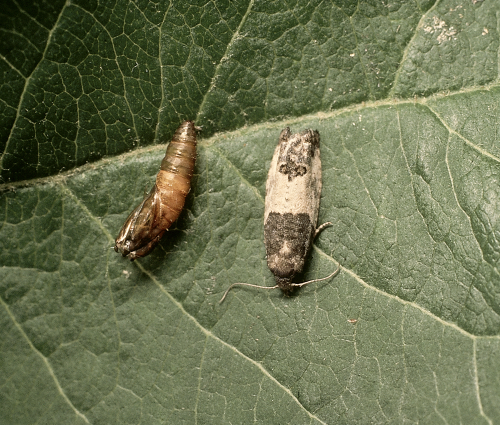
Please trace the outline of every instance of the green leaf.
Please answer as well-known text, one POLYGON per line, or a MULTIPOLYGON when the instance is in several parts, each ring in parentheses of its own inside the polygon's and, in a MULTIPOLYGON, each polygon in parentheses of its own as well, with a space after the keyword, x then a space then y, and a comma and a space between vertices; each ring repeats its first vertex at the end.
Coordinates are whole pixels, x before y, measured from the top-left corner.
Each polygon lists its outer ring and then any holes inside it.
POLYGON ((53 2, 49 5, 13 2, 3 6, 0 33, 0 125, 2 186, 0 200, 0 420, 1 424, 320 423, 439 423, 494 424, 500 417, 500 151, 497 134, 499 114, 497 2, 283 2, 218 0, 214 2, 134 3, 53 2), (280 130, 287 125, 296 131, 312 127, 320 132, 324 181, 319 222, 334 222, 317 238, 302 279, 323 278, 341 265, 337 278, 303 287, 289 298, 276 291, 235 287, 221 305, 219 299, 232 282, 272 286, 275 280, 267 267, 263 239, 263 211, 267 172, 280 130), (192 189, 180 218, 151 255, 131 263, 113 251, 114 239, 128 214, 150 189, 172 131, 186 118, 203 126, 192 189))

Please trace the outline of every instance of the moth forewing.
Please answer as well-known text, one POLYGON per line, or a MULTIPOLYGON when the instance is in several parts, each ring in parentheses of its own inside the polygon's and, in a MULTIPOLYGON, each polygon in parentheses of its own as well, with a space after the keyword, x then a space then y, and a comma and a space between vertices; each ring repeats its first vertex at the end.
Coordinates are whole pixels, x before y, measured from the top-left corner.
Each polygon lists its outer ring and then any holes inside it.
POLYGON ((139 206, 130 214, 122 228, 115 242, 115 251, 119 251, 131 260, 147 255, 151 252, 171 225, 177 220, 184 205, 186 196, 189 192, 191 179, 193 174, 196 155, 196 132, 197 128, 192 121, 185 121, 176 131, 167 149, 156 178, 155 185, 139 206))
POLYGON ((275 151, 269 172, 266 187, 266 194, 264 218, 264 235, 268 266, 275 276, 276 283, 284 292, 289 292, 293 289, 292 282, 295 275, 302 272, 306 258, 312 244, 316 229, 322 185, 321 179, 320 138, 318 131, 308 130, 292 135, 288 127, 281 132, 278 145, 275 151))
POLYGON ((340 266, 328 276, 323 278, 300 283, 293 283, 294 277, 302 272, 308 254, 315 236, 327 225, 332 223, 326 223, 319 227, 317 225, 322 185, 322 176, 320 154, 320 136, 318 132, 309 129, 297 134, 292 134, 289 128, 285 128, 280 134, 278 145, 275 150, 271 163, 266 184, 266 192, 264 216, 264 237, 268 267, 275 276, 276 286, 272 287, 266 287, 242 283, 237 283, 230 286, 222 298, 221 303, 225 298, 228 291, 234 286, 239 285, 270 289, 279 288, 288 293, 297 287, 331 278, 340 271, 340 266))
POLYGON ((299 214, 304 213, 308 215, 315 228, 317 222, 322 185, 322 177, 319 144, 319 135, 318 131, 306 130, 299 134, 291 135, 288 127, 281 132, 279 144, 275 150, 269 171, 266 186, 264 221, 266 223, 270 212, 299 214), (300 149, 301 156, 296 155, 300 149))

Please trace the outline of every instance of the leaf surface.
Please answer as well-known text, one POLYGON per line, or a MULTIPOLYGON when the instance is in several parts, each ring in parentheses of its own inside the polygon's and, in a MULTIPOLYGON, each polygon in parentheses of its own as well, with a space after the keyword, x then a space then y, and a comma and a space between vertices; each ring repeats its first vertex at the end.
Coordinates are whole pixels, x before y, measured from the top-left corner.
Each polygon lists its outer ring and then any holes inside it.
POLYGON ((117 2, 110 6, 86 2, 58 3, 42 8, 32 4, 10 3, 2 10, 1 45, 2 192, 0 196, 0 416, 5 424, 309 423, 497 423, 500 416, 500 275, 500 179, 498 59, 497 3, 483 2, 300 3, 252 1, 153 4, 117 2), (341 265, 337 278, 300 288, 291 298, 274 291, 235 287, 221 305, 221 295, 234 281, 270 286, 275 282, 267 267, 263 239, 263 216, 266 176, 280 130, 287 125, 295 132, 309 127, 320 131, 323 187, 319 222, 334 222, 316 240, 302 279, 322 278, 341 265), (180 218, 149 257, 130 263, 111 249, 122 223, 152 184, 170 136, 182 120, 194 118, 203 128, 192 189, 180 218))

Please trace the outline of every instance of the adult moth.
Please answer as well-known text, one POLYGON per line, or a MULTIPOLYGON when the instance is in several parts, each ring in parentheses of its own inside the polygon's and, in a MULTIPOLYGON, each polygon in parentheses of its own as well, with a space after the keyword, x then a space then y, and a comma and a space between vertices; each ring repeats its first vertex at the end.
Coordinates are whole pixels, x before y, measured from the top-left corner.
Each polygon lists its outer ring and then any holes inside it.
POLYGON ((178 218, 183 208, 186 197, 190 190, 190 184, 193 173, 196 156, 196 129, 193 121, 184 121, 175 132, 163 159, 153 187, 140 204, 134 209, 125 222, 116 239, 114 248, 116 252, 120 251, 122 255, 128 257, 131 261, 149 254, 159 242, 163 235, 178 218))
POLYGON ((302 272, 305 262, 313 241, 319 232, 332 223, 328 222, 317 227, 317 223, 322 185, 322 176, 320 154, 320 132, 309 129, 293 135, 288 127, 281 131, 278 144, 273 155, 266 185, 266 192, 264 216, 264 237, 268 266, 275 277, 276 286, 270 287, 240 283, 232 284, 225 293, 220 302, 222 302, 231 288, 240 285, 269 289, 279 288, 287 294, 297 287, 331 278, 339 271, 340 267, 327 277, 300 283, 293 283, 294 277, 302 272))

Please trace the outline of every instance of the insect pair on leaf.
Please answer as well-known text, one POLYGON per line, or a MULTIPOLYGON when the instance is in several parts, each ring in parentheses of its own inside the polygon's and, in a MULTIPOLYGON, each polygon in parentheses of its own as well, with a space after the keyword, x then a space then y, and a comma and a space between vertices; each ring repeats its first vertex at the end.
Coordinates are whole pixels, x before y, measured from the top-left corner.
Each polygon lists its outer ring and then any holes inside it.
MULTIPOLYGON (((267 179, 264 218, 264 237, 268 265, 275 277, 276 286, 268 287, 243 283, 234 283, 225 292, 220 302, 224 300, 229 290, 238 285, 267 289, 279 288, 288 294, 295 288, 308 284, 329 279, 338 273, 340 266, 331 274, 323 278, 300 283, 293 283, 293 278, 302 272, 306 258, 311 248, 313 240, 322 229, 331 224, 329 222, 317 227, 317 223, 322 185, 322 176, 320 154, 320 136, 318 132, 309 129, 293 135, 288 127, 281 131, 278 145, 275 150, 267 179)), ((148 255, 159 242, 166 231, 177 219, 184 205, 186 197, 189 192, 196 158, 196 128, 193 121, 185 121, 176 131, 163 159, 153 188, 137 208, 133 210, 125 222, 115 242, 115 250, 131 260, 148 255)))

